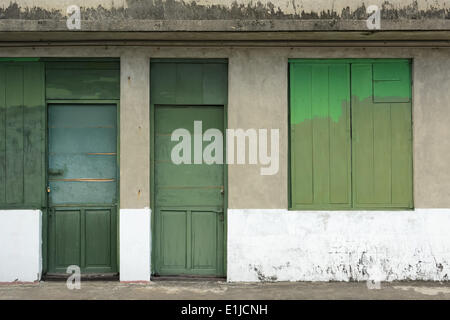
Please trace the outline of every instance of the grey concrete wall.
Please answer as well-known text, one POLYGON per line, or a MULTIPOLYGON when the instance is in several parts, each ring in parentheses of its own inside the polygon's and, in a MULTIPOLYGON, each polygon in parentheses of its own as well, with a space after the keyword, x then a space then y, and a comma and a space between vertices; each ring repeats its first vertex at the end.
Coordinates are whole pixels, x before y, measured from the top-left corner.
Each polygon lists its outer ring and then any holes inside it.
POLYGON ((66 8, 70 5, 78 5, 81 9, 82 31, 159 31, 196 30, 209 31, 214 28, 229 32, 248 30, 252 31, 271 30, 367 30, 365 22, 368 16, 366 10, 369 5, 378 5, 382 10, 383 29, 420 30, 420 29, 435 30, 439 29, 449 30, 450 0, 417 1, 413 0, 372 0, 365 3, 358 0, 314 0, 292 1, 270 0, 253 1, 247 0, 202 0, 192 1, 170 0, 103 0, 44 0, 1 0, 0 5, 0 31, 67 31, 65 20, 67 16, 66 8), (215 20, 215 25, 204 22, 209 20, 215 20), (288 24, 278 22, 287 20, 292 22, 288 24), (166 23, 166 21, 175 21, 175 23, 166 23))
POLYGON ((416 208, 450 208, 450 128, 449 124, 450 79, 448 75, 450 68, 450 49, 369 47, 365 48, 336 47, 310 48, 213 48, 139 47, 91 47, 19 48, 7 47, 0 51, 0 57, 30 56, 47 57, 122 57, 121 72, 121 208, 141 208, 149 206, 149 152, 148 101, 149 93, 148 62, 151 57, 216 58, 229 58, 229 127, 254 128, 280 128, 280 170, 276 176, 260 176, 259 166, 229 165, 229 209, 287 208, 287 64, 288 58, 412 58, 414 62, 413 84, 414 152, 414 200, 416 208))
POLYGON ((228 127, 234 129, 278 129, 280 136, 280 167, 277 175, 260 175, 260 165, 229 165, 229 208, 284 208, 287 204, 287 150, 288 100, 287 92, 288 80, 287 76, 288 64, 286 53, 277 54, 278 50, 234 50, 229 58, 229 90, 228 127))
POLYGON ((413 110, 414 132, 414 193, 416 207, 425 208, 450 208, 450 89, 450 50, 435 49, 420 52, 414 59, 414 93, 413 110))
POLYGON ((346 48, 337 49, 323 48, 304 48, 302 49, 243 49, 233 53, 230 58, 230 74, 229 95, 230 107, 229 126, 258 127, 265 125, 270 128, 280 128, 280 173, 275 176, 261 176, 256 168, 249 166, 245 167, 233 166, 229 168, 230 189, 229 208, 237 209, 286 208, 287 204, 287 118, 287 58, 414 58, 413 124, 414 172, 414 203, 416 208, 450 208, 450 202, 450 125, 450 111, 449 107, 450 91, 445 88, 450 88, 450 49, 440 49, 346 48))
POLYGON ((150 146, 149 121, 150 117, 149 108, 149 58, 144 54, 136 54, 133 52, 126 52, 121 57, 121 98, 120 121, 120 207, 126 209, 134 209, 150 207, 150 190, 149 186, 150 172, 150 146))
MULTIPOLYGON (((276 12, 279 9, 284 13, 294 14, 304 12, 318 15, 325 11, 338 14, 344 11, 354 12, 363 6, 373 5, 383 6, 388 9, 395 10, 409 10, 411 15, 415 10, 421 11, 436 10, 449 7, 450 1, 446 0, 435 0, 431 1, 425 0, 418 1, 404 0, 373 0, 364 2, 360 0, 310 0, 292 1, 270 0, 260 0, 260 6, 257 2, 248 0, 197 0, 195 5, 190 1, 185 1, 185 6, 203 6, 211 8, 218 6, 226 8, 230 8, 234 6, 267 7, 273 7, 276 12)), ((157 1, 141 0, 11 0, 2 0, 0 3, 3 7, 10 8, 16 6, 22 8, 41 8, 48 11, 55 10, 63 11, 70 5, 77 5, 81 7, 95 9, 102 8, 105 10, 128 10, 132 11, 141 8, 141 10, 147 10, 153 6, 161 5, 157 1)))
POLYGON ((108 18, 115 17, 141 19, 171 19, 184 20, 238 18, 244 19, 259 18, 294 18, 327 19, 331 18, 360 19, 365 16, 365 8, 371 5, 376 5, 385 10, 384 17, 391 19, 410 17, 415 18, 445 18, 450 5, 450 1, 446 0, 421 1, 409 0, 373 0, 364 2, 359 0, 307 0, 297 1, 263 0, 258 1, 244 0, 209 0, 187 1, 168 0, 162 1, 139 0, 7 0, 1 0, 0 5, 2 17, 9 18, 15 18, 19 17, 27 19, 58 18, 66 15, 66 8, 71 5, 76 5, 82 8, 87 19, 108 18))

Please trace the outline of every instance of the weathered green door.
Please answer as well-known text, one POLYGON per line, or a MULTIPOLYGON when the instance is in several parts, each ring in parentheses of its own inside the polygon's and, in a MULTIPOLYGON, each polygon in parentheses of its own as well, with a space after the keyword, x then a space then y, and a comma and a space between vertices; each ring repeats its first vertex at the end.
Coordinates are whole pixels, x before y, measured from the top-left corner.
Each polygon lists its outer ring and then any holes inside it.
POLYGON ((152 134, 153 152, 152 156, 153 198, 153 273, 157 275, 225 276, 224 250, 225 206, 226 202, 225 167, 222 161, 209 164, 198 154, 204 152, 215 139, 194 135, 194 127, 201 122, 201 130, 204 134, 209 129, 218 129, 224 135, 227 95, 227 61, 218 59, 204 60, 177 60, 162 59, 151 61, 151 72, 152 134), (181 140, 172 141, 171 136, 175 129, 185 129, 191 134, 190 163, 175 164, 171 156, 172 150, 181 140))
MULTIPOLYGON (((222 164, 174 164, 171 160, 171 151, 178 142, 171 140, 171 133, 178 128, 187 129, 191 135, 191 155, 194 155, 194 121, 201 121, 203 132, 211 128, 218 129, 223 133, 223 106, 155 106, 155 184, 157 247, 157 258, 156 273, 162 275, 178 275, 182 274, 223 276, 224 220, 224 169, 222 164)), ((202 154, 205 149, 209 143, 203 143, 202 154)))
POLYGON ((48 109, 48 159, 49 211, 49 264, 48 273, 65 273, 68 265, 78 265, 83 273, 117 273, 116 249, 117 169, 117 104, 49 104, 48 109))

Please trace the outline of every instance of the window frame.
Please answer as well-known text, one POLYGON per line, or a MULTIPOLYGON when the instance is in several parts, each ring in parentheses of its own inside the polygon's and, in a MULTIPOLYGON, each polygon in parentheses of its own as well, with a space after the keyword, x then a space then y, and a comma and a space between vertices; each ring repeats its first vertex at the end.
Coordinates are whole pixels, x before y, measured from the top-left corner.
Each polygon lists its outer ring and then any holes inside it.
MULTIPOLYGON (((287 69, 288 97, 288 110, 287 114, 288 128, 288 208, 289 211, 386 211, 414 211, 414 126, 413 117, 414 104, 413 94, 414 90, 413 71, 413 58, 377 58, 373 59, 363 58, 348 59, 348 58, 338 59, 296 58, 288 59, 287 69), (389 207, 386 204, 362 206, 355 203, 354 174, 355 170, 353 160, 353 136, 352 99, 350 99, 350 115, 349 118, 351 131, 350 142, 350 189, 350 207, 346 204, 331 204, 319 205, 315 204, 307 205, 293 205, 293 185, 292 168, 293 170, 292 157, 292 149, 291 145, 292 139, 291 134, 292 130, 291 125, 291 64, 348 64, 350 68, 350 98, 352 97, 352 85, 351 81, 352 77, 352 65, 357 64, 392 63, 401 63, 401 62, 409 64, 410 99, 409 100, 411 115, 410 123, 411 125, 411 141, 410 156, 411 171, 409 176, 411 183, 411 197, 409 206, 391 204, 389 207)), ((372 67, 372 82, 374 80, 372 67)), ((383 103, 374 100, 373 103, 383 103)), ((374 90, 372 86, 372 99, 374 90)))

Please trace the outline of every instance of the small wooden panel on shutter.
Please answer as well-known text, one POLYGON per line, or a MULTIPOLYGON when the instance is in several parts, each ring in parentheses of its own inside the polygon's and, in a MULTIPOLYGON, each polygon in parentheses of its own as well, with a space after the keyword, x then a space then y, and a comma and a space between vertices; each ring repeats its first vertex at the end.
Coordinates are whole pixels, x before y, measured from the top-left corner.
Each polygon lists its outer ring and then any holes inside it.
POLYGON ((373 64, 373 101, 379 103, 387 102, 388 103, 405 103, 411 101, 411 83, 410 70, 411 70, 409 61, 403 62, 382 62, 373 64))

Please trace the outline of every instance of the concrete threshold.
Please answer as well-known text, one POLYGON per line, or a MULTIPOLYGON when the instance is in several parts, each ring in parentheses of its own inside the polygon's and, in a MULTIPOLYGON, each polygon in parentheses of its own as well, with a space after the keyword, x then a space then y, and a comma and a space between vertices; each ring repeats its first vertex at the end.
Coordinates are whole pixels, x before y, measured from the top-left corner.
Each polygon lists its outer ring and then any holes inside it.
POLYGON ((223 281, 152 281, 148 283, 123 283, 116 281, 82 281, 80 289, 70 290, 64 282, 42 281, 37 284, 13 284, 0 286, 0 299, 65 300, 224 300, 316 300, 320 299, 345 300, 450 300, 450 283, 410 281, 379 283, 378 290, 364 282, 286 282, 260 283, 231 283, 223 281))

